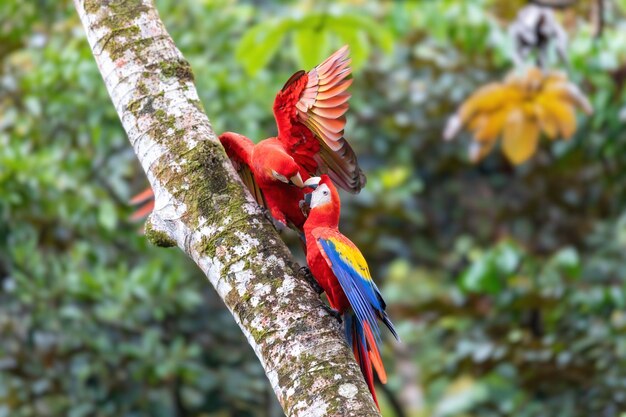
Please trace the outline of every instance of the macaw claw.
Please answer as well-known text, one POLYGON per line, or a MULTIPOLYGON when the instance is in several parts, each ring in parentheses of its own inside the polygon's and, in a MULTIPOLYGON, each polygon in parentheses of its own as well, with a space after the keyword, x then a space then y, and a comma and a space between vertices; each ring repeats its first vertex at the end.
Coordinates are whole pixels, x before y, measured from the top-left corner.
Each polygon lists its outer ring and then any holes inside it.
POLYGON ((300 276, 304 278, 307 282, 314 290, 318 295, 321 295, 324 291, 323 289, 316 280, 310 271, 309 267, 304 266, 300 268, 298 272, 298 276, 300 276))
MULTIPOLYGON (((307 282, 314 290, 320 296, 324 291, 323 289, 316 280, 307 266, 302 266, 298 271, 298 276, 303 277, 307 282)), ((341 324, 343 323, 342 316, 340 312, 322 303, 322 307, 333 317, 341 324)))
POLYGON ((327 311, 329 315, 335 318, 339 323, 339 324, 343 324, 343 321, 342 316, 340 312, 330 307, 325 304, 322 304, 323 308, 327 311))
POLYGON ((286 223, 281 221, 274 218, 269 210, 265 208, 262 208, 263 213, 266 218, 271 222, 275 229, 279 232, 281 232, 287 228, 287 224, 286 223))

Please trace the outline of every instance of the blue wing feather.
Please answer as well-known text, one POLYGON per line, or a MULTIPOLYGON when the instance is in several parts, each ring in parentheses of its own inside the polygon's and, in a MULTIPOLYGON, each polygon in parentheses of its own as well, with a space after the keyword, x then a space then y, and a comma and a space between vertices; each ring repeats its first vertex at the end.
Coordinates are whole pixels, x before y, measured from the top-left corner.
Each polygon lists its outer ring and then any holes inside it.
POLYGON ((367 277, 363 276, 340 252, 334 242, 330 239, 319 238, 318 241, 329 261, 332 269, 347 297, 356 315, 359 322, 368 324, 372 331, 378 345, 381 341, 381 335, 378 324, 379 317, 397 339, 398 337, 394 327, 384 310, 385 305, 380 292, 373 281, 367 277))

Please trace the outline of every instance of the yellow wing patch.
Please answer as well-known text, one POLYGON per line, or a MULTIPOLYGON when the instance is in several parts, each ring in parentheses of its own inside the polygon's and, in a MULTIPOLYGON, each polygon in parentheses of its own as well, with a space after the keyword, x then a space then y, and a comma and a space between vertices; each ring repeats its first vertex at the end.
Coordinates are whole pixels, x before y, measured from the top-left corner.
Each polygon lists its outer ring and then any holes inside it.
POLYGON ((335 238, 334 236, 328 239, 333 244, 338 255, 349 265, 363 278, 367 280, 371 280, 371 275, 366 261, 359 249, 350 241, 335 238))

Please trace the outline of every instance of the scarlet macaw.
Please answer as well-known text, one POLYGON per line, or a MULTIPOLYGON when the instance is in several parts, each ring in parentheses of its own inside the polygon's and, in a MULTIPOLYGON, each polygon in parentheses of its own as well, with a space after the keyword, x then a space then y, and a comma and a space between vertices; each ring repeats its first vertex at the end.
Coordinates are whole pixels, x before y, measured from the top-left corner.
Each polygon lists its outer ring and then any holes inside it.
POLYGON ((319 65, 308 72, 298 71, 290 78, 276 96, 273 108, 279 135, 261 141, 256 145, 247 137, 231 132, 224 133, 219 138, 233 164, 259 204, 267 208, 276 221, 293 227, 301 231, 305 220, 299 206, 304 194, 302 190, 292 185, 302 186, 302 180, 326 172, 339 187, 356 194, 365 184, 365 177, 358 165, 356 155, 343 136, 346 120, 344 115, 348 109, 350 94, 346 92, 353 80, 347 78, 351 73, 348 45, 344 46, 319 65))
POLYGON ((371 277, 366 261, 357 246, 339 231, 340 203, 338 192, 327 174, 320 177, 312 177, 304 183, 315 190, 305 196, 305 203, 310 209, 304 228, 307 250, 306 257, 311 273, 325 292, 331 307, 343 316, 346 337, 352 348, 376 404, 378 404, 374 388, 373 367, 382 383, 386 383, 386 374, 380 355, 378 346, 381 340, 378 319, 384 323, 398 341, 397 333, 385 310, 386 305, 379 290, 371 277))

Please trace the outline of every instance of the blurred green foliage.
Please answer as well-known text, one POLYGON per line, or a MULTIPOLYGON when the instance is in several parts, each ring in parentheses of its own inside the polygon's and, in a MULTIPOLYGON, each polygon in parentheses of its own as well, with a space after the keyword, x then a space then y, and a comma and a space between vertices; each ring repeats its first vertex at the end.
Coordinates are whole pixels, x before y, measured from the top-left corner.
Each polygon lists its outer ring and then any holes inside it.
MULTIPOLYGON (((445 144, 440 137, 445 120, 463 98, 484 83, 500 78, 510 67, 506 26, 521 3, 501 0, 382 2, 367 0, 280 2, 220 0, 157 0, 160 13, 177 44, 192 65, 202 101, 216 131, 233 130, 259 140, 276 132, 270 109, 276 91, 298 67, 310 67, 347 41, 351 45, 356 69, 347 132, 370 182, 359 196, 345 196, 342 228, 362 249, 384 293, 402 336, 403 344, 386 343, 384 351, 390 373, 389 394, 383 396, 384 415, 394 415, 395 403, 409 416, 618 417, 626 410, 626 245, 626 140, 622 127, 626 114, 625 3, 611 1, 604 37, 594 41, 586 4, 560 14, 571 36, 569 74, 592 99, 595 116, 579 120, 580 128, 571 142, 542 142, 540 151, 529 163, 513 168, 496 151, 478 166, 469 165, 464 140, 445 144)), ((0 3, 0 416, 276 416, 281 415, 257 360, 208 283, 179 251, 150 248, 128 219, 127 199, 145 185, 69 1, 7 2, 0 3)))

